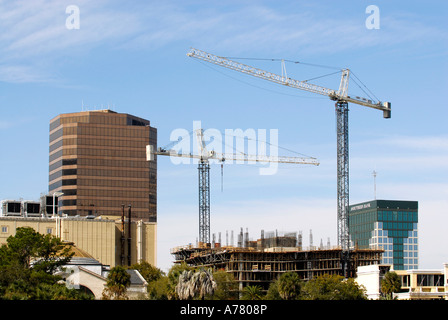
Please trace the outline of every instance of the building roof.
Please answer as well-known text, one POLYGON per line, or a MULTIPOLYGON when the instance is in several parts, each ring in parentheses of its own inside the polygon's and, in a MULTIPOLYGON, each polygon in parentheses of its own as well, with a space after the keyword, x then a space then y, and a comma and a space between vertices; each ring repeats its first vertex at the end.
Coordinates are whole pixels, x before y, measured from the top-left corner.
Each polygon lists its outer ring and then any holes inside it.
POLYGON ((145 280, 137 270, 133 269, 127 269, 126 272, 131 276, 130 280, 132 285, 146 285, 146 281, 145 280))
POLYGON ((69 253, 75 253, 68 264, 71 265, 100 265, 102 264, 91 255, 85 251, 77 247, 71 242, 70 243, 66 243, 71 246, 69 253))

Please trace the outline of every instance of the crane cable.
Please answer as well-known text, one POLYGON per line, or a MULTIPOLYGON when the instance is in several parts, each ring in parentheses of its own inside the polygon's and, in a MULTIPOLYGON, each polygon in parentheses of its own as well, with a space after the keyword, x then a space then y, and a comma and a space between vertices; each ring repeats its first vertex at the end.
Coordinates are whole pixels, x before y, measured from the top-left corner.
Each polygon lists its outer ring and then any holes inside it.
MULTIPOLYGON (((332 66, 317 64, 303 62, 285 59, 271 58, 254 58, 232 57, 222 57, 227 59, 244 60, 248 60, 271 61, 281 61, 288 62, 292 63, 318 67, 338 70, 337 72, 328 74, 313 78, 308 79, 302 81, 306 82, 335 74, 343 70, 343 68, 332 66)), ((357 81, 354 81, 357 86, 372 100, 380 101, 372 91, 355 75, 351 69, 350 72, 357 80, 357 81), (366 91, 357 83, 358 80, 367 91, 366 91)))

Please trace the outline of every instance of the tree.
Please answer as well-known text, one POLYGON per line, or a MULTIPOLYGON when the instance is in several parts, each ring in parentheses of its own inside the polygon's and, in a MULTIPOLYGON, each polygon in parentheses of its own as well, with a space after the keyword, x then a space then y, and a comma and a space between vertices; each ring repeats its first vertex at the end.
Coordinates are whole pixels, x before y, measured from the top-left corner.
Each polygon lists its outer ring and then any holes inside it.
POLYGON ((148 284, 148 289, 147 287, 148 294, 148 298, 152 300, 167 300, 171 297, 168 290, 169 286, 169 281, 168 276, 163 275, 158 279, 149 283, 148 284))
POLYGON ((275 282, 271 282, 265 297, 266 300, 282 300, 278 290, 278 281, 273 281, 275 282))
POLYGON ((301 288, 302 286, 301 281, 297 273, 293 272, 286 272, 281 275, 277 281, 277 286, 278 292, 280 296, 283 300, 297 300, 301 293, 301 288))
POLYGON ((324 274, 308 281, 303 288, 303 298, 309 300, 365 300, 367 299, 364 288, 358 285, 352 278, 348 279, 345 279, 341 276, 324 274))
POLYGON ((148 284, 159 279, 163 276, 164 276, 164 272, 160 269, 152 265, 146 261, 141 261, 140 263, 130 266, 130 269, 134 269, 137 270, 148 283, 148 284))
POLYGON ((391 299, 393 295, 393 293, 400 292, 401 288, 401 282, 400 278, 396 272, 390 271, 385 274, 385 275, 381 282, 381 290, 383 294, 384 294, 386 299, 391 299))
POLYGON ((181 273, 178 279, 178 283, 176 287, 176 292, 178 297, 183 300, 190 299, 198 298, 202 300, 208 296, 212 296, 217 287, 216 282, 211 271, 202 268, 195 272, 191 270, 186 270, 181 273))
POLYGON ((178 280, 177 286, 175 291, 178 298, 182 300, 187 300, 193 298, 194 294, 193 290, 193 286, 191 284, 191 279, 193 275, 193 271, 191 270, 185 270, 179 275, 178 280))
POLYGON ((176 289, 180 275, 185 271, 193 270, 195 269, 189 266, 184 262, 180 263, 182 264, 176 264, 171 267, 168 273, 167 279, 168 277, 166 292, 167 298, 170 300, 174 299, 178 299, 177 292, 176 294, 176 289))
POLYGON ((127 300, 128 298, 126 294, 127 290, 131 283, 130 279, 130 275, 127 273, 126 269, 122 266, 114 266, 110 271, 107 277, 106 287, 103 291, 103 299, 106 300, 112 299, 117 300, 127 300))
POLYGON ((45 235, 40 234, 33 229, 28 227, 17 228, 15 236, 9 236, 6 243, 0 247, 0 297, 4 299, 50 300, 53 299, 89 299, 91 298, 73 289, 67 289, 64 284, 60 284, 61 277, 54 275, 54 272, 69 262, 74 253, 70 252, 70 246, 62 242, 60 239, 49 234, 45 235))
POLYGON ((262 291, 262 287, 257 285, 251 286, 250 285, 243 288, 242 297, 243 300, 261 300, 263 295, 262 291))
POLYGON ((233 300, 238 299, 238 285, 234 278, 232 274, 225 271, 221 269, 214 272, 213 275, 215 281, 217 285, 216 289, 213 295, 213 299, 218 300, 233 300))

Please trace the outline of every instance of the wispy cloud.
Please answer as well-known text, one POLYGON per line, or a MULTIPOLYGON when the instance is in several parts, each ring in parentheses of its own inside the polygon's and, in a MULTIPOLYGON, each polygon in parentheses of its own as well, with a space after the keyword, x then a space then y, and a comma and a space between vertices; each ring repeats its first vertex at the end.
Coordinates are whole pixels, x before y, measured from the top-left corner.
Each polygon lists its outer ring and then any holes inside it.
MULTIPOLYGON (((38 0, 32 2, 31 1, 1 1, 0 28, 7 31, 0 34, 0 76, 3 81, 30 82, 40 81, 52 76, 41 72, 46 69, 51 69, 52 64, 62 57, 78 54, 84 54, 91 49, 105 44, 114 48, 139 49, 149 50, 179 42, 234 54, 252 53, 256 50, 270 54, 298 55, 303 52, 308 54, 339 51, 373 47, 380 45, 396 45, 401 43, 419 41, 428 41, 447 38, 446 33, 434 27, 424 25, 416 21, 410 22, 406 16, 395 17, 387 16, 381 20, 385 28, 379 32, 367 32, 359 16, 341 21, 330 9, 313 11, 305 5, 300 11, 290 12, 258 3, 236 4, 232 6, 214 5, 207 2, 199 2, 189 5, 182 2, 157 2, 133 3, 126 6, 118 1, 76 1, 76 5, 80 8, 81 26, 80 30, 69 30, 64 26, 67 15, 65 9, 72 2, 55 0, 49 1, 38 0), (39 58, 48 61, 45 67, 40 68, 36 62, 39 58), (11 68, 17 68, 16 76, 12 76, 11 68)), ((361 17, 365 14, 360 12, 361 17)))
POLYGON ((67 13, 65 8, 71 3, 67 1, 38 1, 5 1, 1 2, 0 19, 0 28, 5 31, 0 34, 0 80, 7 82, 40 82, 56 80, 55 74, 58 63, 68 57, 78 56, 82 57, 91 49, 104 44, 105 41, 120 40, 136 31, 134 15, 116 9, 112 11, 108 10, 107 1, 77 1, 81 14, 81 28, 77 30, 69 30, 66 26, 67 13))

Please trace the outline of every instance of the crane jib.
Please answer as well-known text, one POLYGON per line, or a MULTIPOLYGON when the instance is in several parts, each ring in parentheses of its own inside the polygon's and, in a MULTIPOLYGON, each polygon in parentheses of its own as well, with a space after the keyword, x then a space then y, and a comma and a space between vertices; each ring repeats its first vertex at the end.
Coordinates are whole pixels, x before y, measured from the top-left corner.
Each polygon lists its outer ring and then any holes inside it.
POLYGON ((339 91, 339 93, 335 90, 317 85, 304 81, 297 80, 251 66, 222 57, 211 54, 204 51, 192 48, 187 54, 187 56, 202 60, 256 77, 290 87, 326 96, 333 100, 349 102, 383 111, 383 118, 391 118, 391 106, 390 102, 382 102, 374 103, 370 100, 359 97, 351 97, 347 95, 346 91, 339 91))

